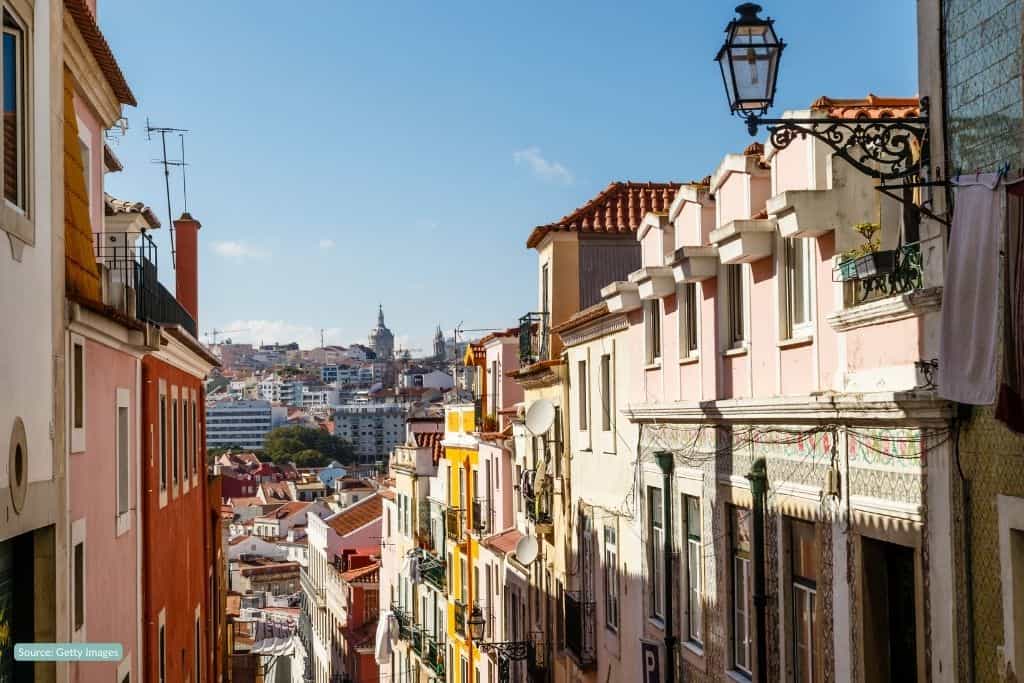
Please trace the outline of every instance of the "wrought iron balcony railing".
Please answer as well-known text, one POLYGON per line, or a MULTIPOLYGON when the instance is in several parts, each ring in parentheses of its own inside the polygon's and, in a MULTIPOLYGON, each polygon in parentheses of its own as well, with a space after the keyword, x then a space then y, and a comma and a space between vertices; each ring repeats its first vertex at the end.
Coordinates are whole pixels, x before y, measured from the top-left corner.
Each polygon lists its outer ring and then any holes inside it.
POLYGON ((456 542, 462 542, 465 529, 465 511, 459 508, 450 507, 445 510, 445 525, 447 538, 456 542))
POLYGON ((577 592, 566 592, 564 596, 565 636, 566 647, 575 658, 580 667, 586 670, 596 665, 596 636, 595 632, 596 612, 595 602, 582 600, 581 594, 577 592))
POLYGON ((855 279, 855 303, 861 303, 886 297, 908 293, 923 288, 923 267, 920 243, 911 243, 903 246, 895 252, 889 264, 893 267, 886 272, 878 272, 855 279))
POLYGON ((420 573, 424 581, 439 591, 445 591, 446 587, 446 565, 444 560, 435 556, 421 552, 419 565, 420 573))
POLYGON ((426 642, 426 651, 423 656, 423 660, 426 665, 436 676, 439 680, 444 680, 445 674, 445 659, 443 643, 439 643, 434 637, 428 636, 426 642))
POLYGON ((523 499, 527 518, 536 524, 552 524, 551 507, 551 494, 547 492, 539 492, 534 495, 524 494, 523 499))
POLYGON ((523 315, 519 320, 519 349, 520 363, 524 366, 548 359, 549 347, 548 343, 549 333, 548 327, 549 313, 545 312, 533 312, 523 315))
POLYGON ((413 626, 411 629, 410 645, 412 650, 418 655, 422 657, 425 655, 426 647, 426 630, 420 626, 413 626))
POLYGON ((157 264, 157 247, 147 234, 102 232, 93 234, 94 250, 97 262, 103 264, 110 273, 112 282, 134 290, 135 315, 138 319, 157 324, 179 324, 198 340, 197 327, 195 321, 170 292, 159 282, 157 264))
POLYGON ((300 572, 300 583, 305 593, 313 600, 317 607, 322 608, 326 606, 325 594, 322 588, 318 588, 309 576, 304 568, 300 572))
POLYGON ((410 614, 398 603, 392 603, 392 613, 394 614, 399 627, 399 638, 405 640, 409 640, 411 636, 412 623, 410 614))

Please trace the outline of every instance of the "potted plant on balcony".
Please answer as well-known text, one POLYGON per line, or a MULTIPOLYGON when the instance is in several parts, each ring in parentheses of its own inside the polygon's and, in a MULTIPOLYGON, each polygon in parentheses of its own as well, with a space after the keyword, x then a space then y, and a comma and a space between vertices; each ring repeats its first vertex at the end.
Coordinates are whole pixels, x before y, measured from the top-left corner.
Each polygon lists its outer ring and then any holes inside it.
POLYGON ((896 256, 895 250, 880 250, 880 240, 876 236, 881 227, 878 223, 867 222, 854 225, 853 229, 864 238, 865 244, 843 253, 843 259, 839 265, 841 280, 863 279, 891 273, 895 270, 896 256))

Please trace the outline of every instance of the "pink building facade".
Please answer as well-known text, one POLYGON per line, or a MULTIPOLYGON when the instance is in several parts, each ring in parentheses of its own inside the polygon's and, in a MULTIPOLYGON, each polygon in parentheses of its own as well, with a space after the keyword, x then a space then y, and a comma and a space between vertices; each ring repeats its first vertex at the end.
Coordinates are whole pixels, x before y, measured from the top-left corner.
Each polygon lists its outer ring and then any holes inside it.
MULTIPOLYGON (((942 262, 942 227, 873 190, 876 182, 834 158, 823 144, 808 137, 780 151, 754 144, 740 154, 728 154, 706 179, 683 185, 667 213, 648 213, 638 231, 642 268, 602 291, 609 313, 627 319, 626 350, 615 362, 628 364, 617 410, 639 433, 638 532, 645 552, 639 566, 641 593, 621 608, 640 610, 641 640, 656 645, 663 663, 686 669, 685 680, 742 680, 757 675, 751 578, 751 486, 747 476, 756 460, 765 459, 768 477, 767 668, 795 681, 890 680, 891 653, 900 652, 898 680, 927 680, 928 672, 951 671, 955 637, 949 595, 953 592, 950 507, 951 407, 936 395, 930 360, 937 356, 942 262), (854 227, 874 223, 875 249, 895 254, 895 271, 852 279, 841 264, 866 241, 854 227), (672 585, 665 585, 665 552, 677 553, 672 585), (672 462, 667 498, 658 454, 672 462)), ((914 101, 843 101, 843 115, 875 117, 914 101)), ((642 673, 641 647, 623 647, 608 670, 642 673)), ((837 111, 825 98, 804 116, 837 111)), ((580 426, 569 416, 569 433, 579 439, 580 426)))

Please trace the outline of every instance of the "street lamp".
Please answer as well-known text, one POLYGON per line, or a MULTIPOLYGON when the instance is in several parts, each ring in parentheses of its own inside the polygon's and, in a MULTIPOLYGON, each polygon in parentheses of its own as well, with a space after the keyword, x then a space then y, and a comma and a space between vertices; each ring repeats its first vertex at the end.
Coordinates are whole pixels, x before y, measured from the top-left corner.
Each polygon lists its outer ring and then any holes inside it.
MULTIPOLYGON (((772 146, 781 151, 795 139, 811 135, 828 145, 841 157, 863 173, 884 181, 918 175, 928 164, 928 103, 926 97, 920 99, 919 116, 870 119, 841 119, 828 117, 772 119, 763 118, 774 102, 780 57, 786 45, 775 33, 773 20, 760 18, 761 7, 753 3, 744 3, 735 8, 739 16, 731 20, 725 29, 726 39, 715 58, 720 67, 730 111, 744 119, 751 136, 756 135, 761 124, 767 126, 772 146)), ((889 189, 884 185, 878 189, 889 189)))
POLYGON ((479 606, 474 605, 468 618, 467 623, 471 637, 473 641, 482 641, 486 623, 479 606))
POLYGON ((524 660, 530 657, 533 649, 532 641, 482 642, 486 623, 479 606, 474 606, 467 621, 467 627, 473 643, 484 653, 494 653, 498 656, 499 678, 500 683, 508 683, 511 679, 511 662, 524 660))

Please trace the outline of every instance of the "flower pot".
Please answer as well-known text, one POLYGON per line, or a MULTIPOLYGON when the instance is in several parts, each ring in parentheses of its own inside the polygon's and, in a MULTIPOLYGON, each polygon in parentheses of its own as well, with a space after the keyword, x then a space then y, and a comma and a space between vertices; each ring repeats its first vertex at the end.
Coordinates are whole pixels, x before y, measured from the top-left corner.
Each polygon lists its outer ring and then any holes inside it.
POLYGON ((856 273, 859 278, 865 278, 892 273, 895 269, 896 253, 894 250, 876 251, 856 259, 856 273))
POLYGON ((841 262, 838 265, 839 276, 841 281, 847 281, 857 279, 857 261, 853 259, 848 259, 841 262))

